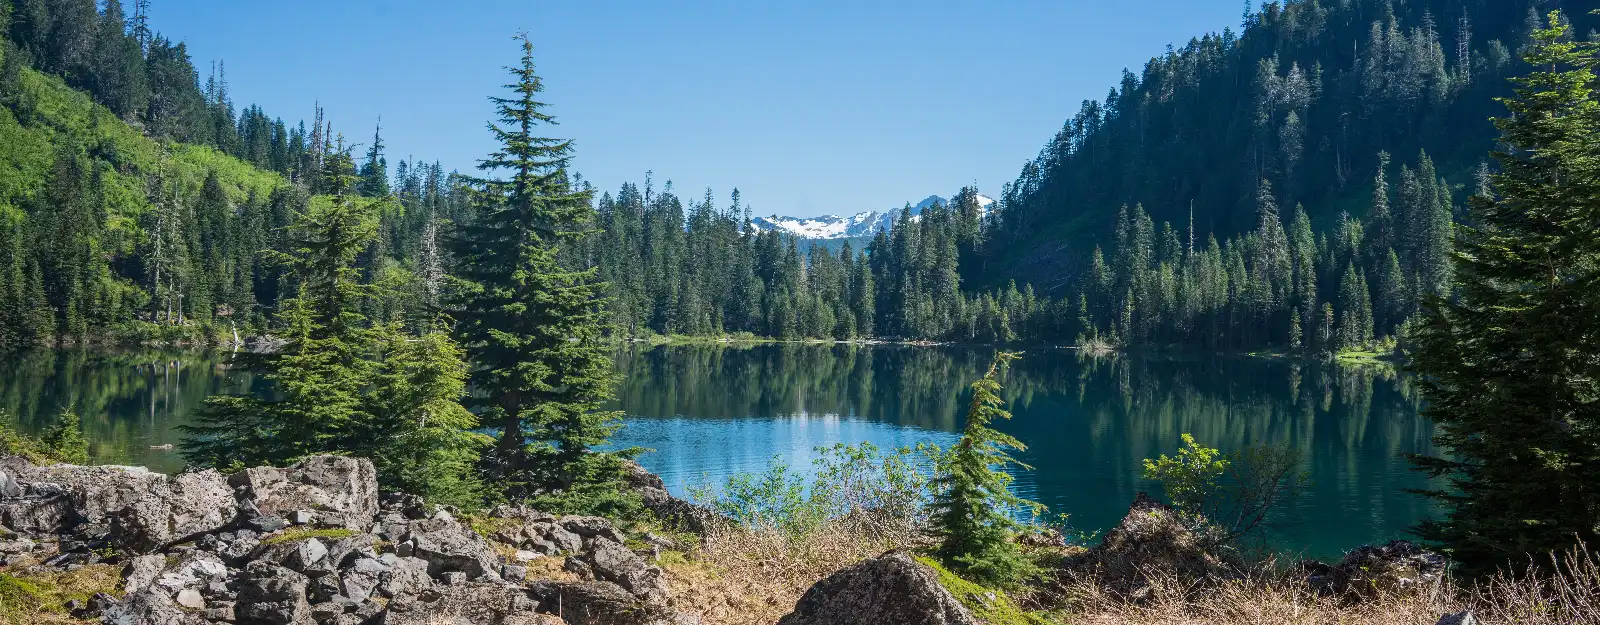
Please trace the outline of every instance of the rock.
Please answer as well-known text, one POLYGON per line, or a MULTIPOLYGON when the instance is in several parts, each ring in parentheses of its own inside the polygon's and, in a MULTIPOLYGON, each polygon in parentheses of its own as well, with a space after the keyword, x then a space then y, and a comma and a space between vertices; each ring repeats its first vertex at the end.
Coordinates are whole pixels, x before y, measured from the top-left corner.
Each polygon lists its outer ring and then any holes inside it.
POLYGON ((896 551, 863 562, 837 572, 813 585, 798 601, 794 610, 779 621, 779 625, 978 625, 977 621, 959 601, 940 585, 937 573, 904 553, 896 551))
POLYGON ((571 625, 652 625, 670 617, 670 611, 663 605, 643 602, 614 583, 599 581, 562 582, 543 580, 528 583, 528 594, 539 600, 542 612, 559 613, 562 620, 571 625))
POLYGON ((194 610, 201 610, 205 608, 206 604, 205 599, 199 591, 193 588, 185 588, 177 593, 175 597, 175 602, 182 607, 194 610))
POLYGON ((291 524, 297 525, 301 525, 313 523, 317 517, 315 513, 309 510, 296 510, 289 513, 286 517, 291 524))
POLYGON ((1313 582, 1318 584, 1320 590, 1353 599, 1368 599, 1383 596, 1411 596, 1432 591, 1442 580, 1445 572, 1446 560, 1442 555, 1427 551, 1410 542, 1396 540, 1381 546, 1363 546, 1351 551, 1321 577, 1313 576, 1313 582))
POLYGON ((326 560, 332 568, 342 568, 349 564, 361 559, 372 559, 378 557, 373 547, 379 540, 371 534, 357 534, 350 536, 331 540, 327 542, 327 553, 326 560))
POLYGON ((452 520, 431 519, 412 523, 405 539, 411 543, 413 556, 428 562, 428 573, 436 577, 448 572, 460 572, 474 580, 487 576, 498 577, 498 559, 493 549, 482 537, 452 520))
POLYGON ((1172 575, 1191 583, 1221 580, 1233 575, 1224 561, 1209 552, 1210 542, 1190 529, 1189 525, 1170 507, 1140 492, 1122 521, 1106 534, 1102 542, 1070 562, 1068 567, 1074 574, 1094 576, 1110 590, 1128 599, 1140 594, 1147 596, 1150 590, 1149 582, 1152 576, 1172 575))
POLYGON ((467 582, 426 602, 397 602, 392 604, 383 621, 384 625, 519 625, 547 622, 534 616, 538 603, 520 588, 493 582, 467 582))
POLYGON ((252 562, 239 577, 239 598, 235 608, 241 622, 265 625, 309 625, 313 622, 307 597, 308 578, 287 568, 261 562, 252 562))
POLYGON ((131 595, 151 586, 166 566, 166 557, 159 555, 145 555, 132 558, 123 568, 122 573, 124 579, 123 586, 124 593, 131 595))
POLYGON ((152 488, 144 492, 115 515, 111 524, 112 536, 123 548, 135 553, 148 553, 168 544, 184 540, 199 534, 217 531, 233 521, 236 514, 236 503, 232 491, 221 474, 213 470, 186 473, 152 484, 152 488))
POLYGON ((260 515, 251 518, 246 522, 248 526, 263 534, 268 534, 276 532, 286 528, 290 525, 288 521, 282 517, 277 515, 260 515))
POLYGON ((527 576, 527 568, 524 566, 507 564, 502 566, 501 573, 502 579, 514 583, 520 583, 526 580, 527 576))
POLYGON ((195 615, 187 613, 167 595, 150 589, 128 594, 120 601, 105 608, 101 616, 101 622, 106 625, 205 625, 206 621, 195 615))
POLYGON ((1472 611, 1468 610, 1456 613, 1442 615, 1440 619, 1436 622, 1436 625, 1478 625, 1479 621, 1475 617, 1472 611))
POLYGON ((317 538, 313 537, 293 543, 290 551, 284 563, 290 569, 304 573, 309 571, 326 557, 329 549, 317 538))
POLYGON ((625 485, 640 495, 644 507, 672 528, 703 535, 711 528, 728 521, 713 510, 673 496, 669 493, 660 477, 650 472, 634 461, 626 460, 622 466, 625 485))
POLYGON ((230 601, 226 602, 217 602, 204 611, 205 618, 212 621, 216 621, 233 622, 237 620, 234 603, 230 601))
POLYGON ((287 468, 255 467, 233 475, 229 481, 234 487, 244 489, 249 499, 262 514, 283 515, 302 510, 319 511, 327 522, 335 516, 339 524, 359 530, 366 530, 379 512, 375 471, 369 460, 339 456, 312 456, 287 468))
POLYGON ((668 590, 662 570, 649 564, 642 558, 620 544, 606 540, 594 540, 592 551, 583 557, 597 578, 613 582, 645 601, 665 602, 668 590))
MULTIPOLYGON (((22 499, 36 498, 51 499, 59 495, 65 496, 71 512, 61 519, 57 527, 45 529, 49 533, 63 532, 80 523, 87 525, 83 533, 90 536, 101 536, 109 533, 112 518, 148 493, 156 490, 172 478, 141 467, 53 465, 16 471, 15 478, 24 491, 22 499)), ((25 530, 8 519, 7 525, 19 531, 25 530)))
POLYGON ((378 589, 384 596, 391 598, 418 594, 432 586, 434 582, 428 573, 428 562, 415 558, 400 558, 390 570, 379 575, 380 583, 378 589))
POLYGON ((601 517, 585 516, 564 516, 559 519, 559 525, 568 531, 585 538, 600 537, 618 543, 626 542, 624 538, 607 519, 601 517))
POLYGON ((214 581, 224 580, 229 574, 229 570, 225 564, 213 554, 201 551, 193 551, 179 557, 176 562, 168 563, 162 572, 154 581, 153 587, 159 588, 169 594, 173 594, 185 589, 203 587, 214 581))
POLYGON ((542 554, 530 551, 522 550, 518 550, 513 554, 512 559, 519 562, 528 562, 543 557, 542 554))

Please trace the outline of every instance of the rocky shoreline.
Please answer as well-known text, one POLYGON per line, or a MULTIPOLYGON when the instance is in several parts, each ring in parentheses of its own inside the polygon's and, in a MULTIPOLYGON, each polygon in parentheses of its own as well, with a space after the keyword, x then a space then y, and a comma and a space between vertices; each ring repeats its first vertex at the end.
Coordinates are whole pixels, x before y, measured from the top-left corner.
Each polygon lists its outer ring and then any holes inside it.
MULTIPOLYGON (((648 532, 626 534, 604 517, 552 515, 524 507, 502 506, 483 515, 463 516, 402 493, 380 493, 371 462, 357 458, 317 455, 285 468, 257 467, 226 476, 210 470, 168 476, 137 467, 52 465, 36 466, 19 457, 0 458, 0 572, 30 570, 69 572, 93 566, 116 570, 117 585, 66 606, 74 618, 116 625, 655 625, 701 623, 700 615, 676 609, 660 559, 663 550, 686 550, 672 539, 648 532)), ((930 567, 898 549, 845 567, 815 583, 779 625, 976 625, 982 622, 967 605, 990 599, 954 596, 930 567)), ((1097 584, 1133 604, 1151 599, 1157 576, 1175 574, 1199 588, 1237 576, 1226 563, 1210 555, 1170 508, 1141 494, 1122 523, 1093 548, 1069 551, 1058 576, 1091 576, 1097 584)), ((1403 542, 1358 548, 1337 564, 1306 563, 1301 578, 1309 592, 1361 599, 1362 595, 1433 592, 1444 579, 1444 559, 1403 542)), ((669 495, 657 477, 632 464, 625 482, 657 517, 677 528, 703 536, 718 519, 709 511, 669 495)), ((1037 538, 1064 548, 1059 536, 1037 538)))

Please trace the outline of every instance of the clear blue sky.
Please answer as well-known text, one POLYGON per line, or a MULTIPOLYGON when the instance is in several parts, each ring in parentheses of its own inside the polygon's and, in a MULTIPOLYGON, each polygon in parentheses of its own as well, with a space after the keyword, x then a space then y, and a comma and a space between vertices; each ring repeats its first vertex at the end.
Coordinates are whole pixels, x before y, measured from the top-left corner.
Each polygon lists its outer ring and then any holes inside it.
POLYGON ((411 154, 465 172, 493 147, 483 125, 492 112, 486 99, 508 80, 501 67, 517 60, 514 33, 529 31, 560 136, 576 139, 575 168, 601 189, 612 191, 654 169, 657 185, 670 179, 681 196, 697 197, 710 185, 721 206, 736 185, 757 213, 803 216, 893 208, 932 194, 947 195, 975 180, 983 192, 995 194, 1086 99, 1102 98, 1127 66, 1137 71, 1149 58, 1202 33, 1237 25, 1243 4, 1237 0, 1072 0, 1011 2, 725 1, 716 2, 504 1, 282 0, 266 3, 207 0, 151 0, 151 27, 187 43, 202 75, 213 60, 224 59, 232 97, 240 107, 254 102, 291 124, 310 117, 316 100, 324 105, 337 130, 365 144, 381 114, 390 163, 411 154))

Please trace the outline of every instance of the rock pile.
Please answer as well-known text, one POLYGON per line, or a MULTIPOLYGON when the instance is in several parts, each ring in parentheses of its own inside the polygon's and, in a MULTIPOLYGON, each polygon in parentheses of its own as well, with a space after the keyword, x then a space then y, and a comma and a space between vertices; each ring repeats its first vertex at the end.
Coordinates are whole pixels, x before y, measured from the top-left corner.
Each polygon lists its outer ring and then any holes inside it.
MULTIPOLYGON (((430 509, 417 498, 400 494, 379 496, 372 464, 364 459, 319 455, 287 468, 257 467, 227 477, 210 470, 169 477, 134 467, 33 466, 18 458, 0 458, 0 560, 23 557, 61 568, 108 561, 123 563, 123 598, 100 595, 79 611, 114 625, 555 625, 643 625, 673 621, 662 570, 625 545, 624 536, 605 518, 573 516, 558 517, 527 508, 505 507, 492 511, 488 529, 468 527, 445 509, 430 509), (530 579, 529 565, 544 558, 560 559, 561 579, 530 579)), ((688 506, 667 497, 657 505, 688 506)))

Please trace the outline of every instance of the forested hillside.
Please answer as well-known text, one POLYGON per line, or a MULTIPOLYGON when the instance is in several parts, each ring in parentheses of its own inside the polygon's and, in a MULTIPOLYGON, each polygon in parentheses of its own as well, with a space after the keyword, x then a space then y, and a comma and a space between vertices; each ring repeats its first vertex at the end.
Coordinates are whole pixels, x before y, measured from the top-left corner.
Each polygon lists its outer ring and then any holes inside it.
MULTIPOLYGON (((1508 78, 1528 71, 1518 56, 1547 12, 1564 4, 1548 0, 1310 0, 1268 4, 1246 15, 1243 31, 1207 35, 1153 58, 1138 75, 1130 71, 1101 101, 1088 101, 1001 194, 1001 219, 986 233, 984 283, 1029 279, 1046 293, 1075 299, 1084 331, 1124 343, 1185 343, 1239 347, 1300 344, 1334 348, 1364 344, 1370 337, 1394 334, 1422 297, 1446 291, 1452 216, 1462 214, 1465 198, 1480 190, 1496 132, 1488 118, 1505 114, 1496 98, 1510 94, 1508 78)), ((1576 5, 1568 11, 1579 33, 1591 33, 1595 18, 1576 5)))
MULTIPOLYGON (((284 291, 283 272, 264 252, 283 248, 283 229, 318 193, 324 159, 345 148, 319 110, 309 132, 304 122, 291 130, 253 105, 236 114, 220 63, 202 86, 184 45, 150 32, 142 19, 147 3, 140 1, 130 23, 117 0, 109 0, 99 12, 93 0, 0 0, 0 56, 0 263, 0 343, 76 342, 88 340, 204 341, 263 331, 265 320, 284 291)), ((395 302, 419 289, 398 266, 422 255, 422 232, 429 215, 443 212, 444 187, 454 184, 437 165, 399 163, 393 192, 380 138, 374 135, 361 170, 360 191, 384 213, 384 238, 363 256, 362 269, 369 282, 385 281, 396 289, 373 305, 380 319, 398 318, 401 305, 395 302)))

